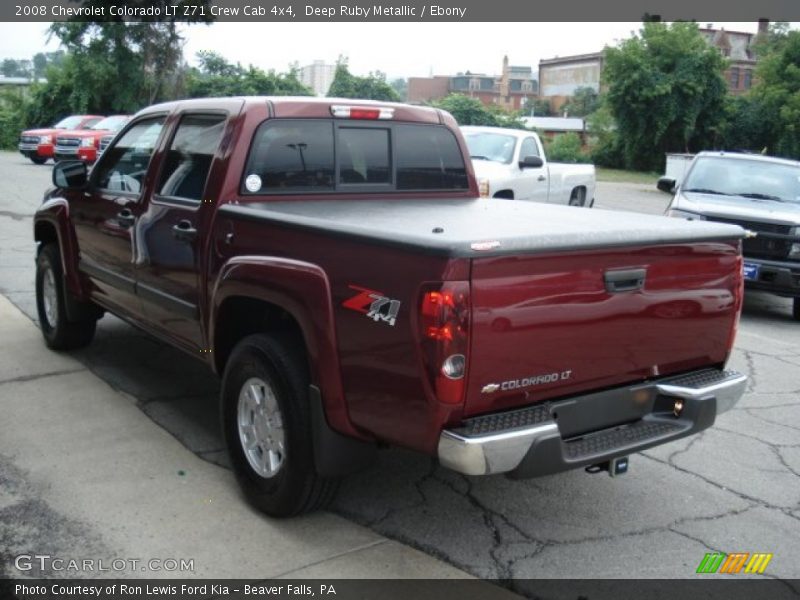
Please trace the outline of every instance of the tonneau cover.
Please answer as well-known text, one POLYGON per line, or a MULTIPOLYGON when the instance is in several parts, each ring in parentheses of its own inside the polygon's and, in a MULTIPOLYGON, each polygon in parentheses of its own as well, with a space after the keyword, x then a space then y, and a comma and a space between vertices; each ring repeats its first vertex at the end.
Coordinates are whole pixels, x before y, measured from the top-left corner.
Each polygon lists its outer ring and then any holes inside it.
POLYGON ((744 237, 744 230, 738 226, 702 221, 691 221, 633 213, 579 208, 500 199, 480 199, 378 200, 366 198, 350 200, 298 200, 244 203, 223 205, 220 210, 224 214, 252 220, 264 221, 403 247, 413 250, 445 256, 466 257, 557 252, 557 251, 717 240, 735 240, 744 237), (480 246, 476 251, 474 244, 491 243, 480 246))

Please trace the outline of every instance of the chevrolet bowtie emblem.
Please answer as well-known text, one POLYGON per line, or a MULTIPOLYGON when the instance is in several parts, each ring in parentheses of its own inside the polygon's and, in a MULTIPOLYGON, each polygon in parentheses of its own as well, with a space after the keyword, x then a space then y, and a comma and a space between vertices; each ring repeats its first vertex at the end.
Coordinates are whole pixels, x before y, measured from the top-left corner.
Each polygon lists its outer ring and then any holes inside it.
POLYGON ((496 391, 501 387, 499 386, 501 385, 492 383, 493 384, 489 384, 485 385, 482 389, 482 394, 487 394, 492 393, 496 391))

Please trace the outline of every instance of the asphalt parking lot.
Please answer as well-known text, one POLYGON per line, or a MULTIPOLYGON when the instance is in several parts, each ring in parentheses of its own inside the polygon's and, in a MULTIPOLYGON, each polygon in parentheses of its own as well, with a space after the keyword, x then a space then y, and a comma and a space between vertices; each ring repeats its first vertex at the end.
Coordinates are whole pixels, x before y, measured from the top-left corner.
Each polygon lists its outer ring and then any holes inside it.
MULTIPOLYGON (((703 434, 631 457, 631 472, 618 478, 575 472, 520 482, 499 476, 487 478, 464 477, 439 468, 432 459, 399 450, 382 451, 377 466, 346 480, 332 511, 379 533, 410 545, 477 576, 500 579, 638 577, 671 579, 692 577, 705 552, 763 552, 775 554, 764 576, 800 579, 800 403, 800 323, 791 319, 791 301, 762 294, 748 294, 731 367, 750 374, 749 390, 739 405, 703 434)), ((135 397, 137 408, 203 460, 226 465, 217 419, 217 380, 198 362, 152 339, 115 318, 106 315, 100 322, 95 343, 73 355, 111 386, 135 397)), ((35 321, 32 216, 50 179, 50 167, 33 165, 15 153, 0 153, 0 292, 35 321)), ((594 209, 628 210, 661 214, 669 198, 646 185, 600 183, 594 209)), ((520 580, 517 590, 531 593, 520 580)))

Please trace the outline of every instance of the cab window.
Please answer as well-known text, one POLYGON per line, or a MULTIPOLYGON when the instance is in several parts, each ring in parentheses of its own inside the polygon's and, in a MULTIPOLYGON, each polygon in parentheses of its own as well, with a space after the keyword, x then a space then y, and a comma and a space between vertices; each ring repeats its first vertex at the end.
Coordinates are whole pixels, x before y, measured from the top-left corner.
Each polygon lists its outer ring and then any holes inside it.
POLYGON ((149 164, 163 127, 164 117, 160 116, 153 118, 141 120, 135 124, 122 135, 113 146, 105 150, 101 160, 94 169, 94 180, 98 188, 115 192, 132 193, 136 194, 140 193, 149 164))
POLYGON ((225 115, 187 115, 182 118, 167 152, 157 188, 159 195, 194 200, 198 202, 202 201, 202 196, 214 156, 221 140, 226 119, 225 115))

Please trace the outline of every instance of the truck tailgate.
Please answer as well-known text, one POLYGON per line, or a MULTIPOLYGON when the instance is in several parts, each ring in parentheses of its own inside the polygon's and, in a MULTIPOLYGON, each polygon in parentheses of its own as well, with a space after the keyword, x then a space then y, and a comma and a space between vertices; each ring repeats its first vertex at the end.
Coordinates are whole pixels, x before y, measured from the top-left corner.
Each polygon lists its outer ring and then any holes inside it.
POLYGON ((472 332, 465 415, 476 415, 583 392, 726 362, 740 307, 741 265, 738 240, 651 245, 590 251, 486 257, 473 259, 471 276, 472 332))

